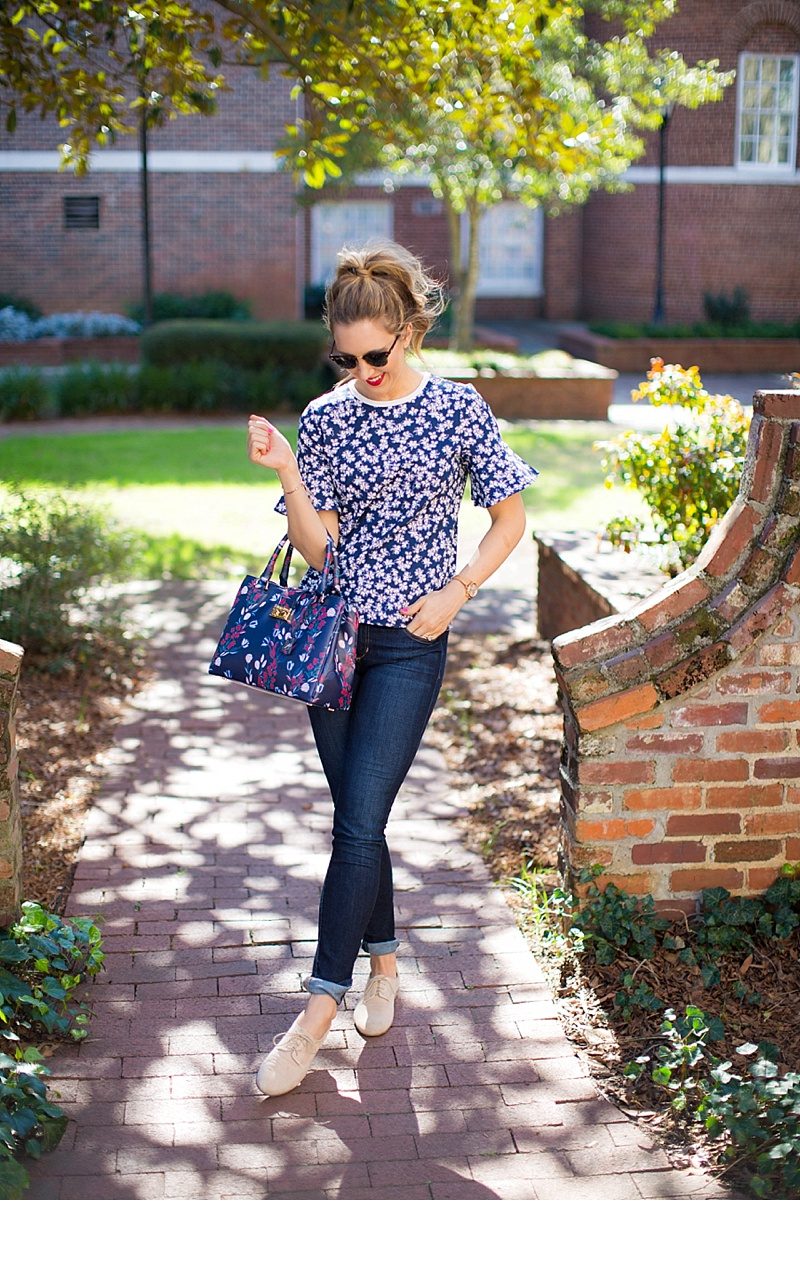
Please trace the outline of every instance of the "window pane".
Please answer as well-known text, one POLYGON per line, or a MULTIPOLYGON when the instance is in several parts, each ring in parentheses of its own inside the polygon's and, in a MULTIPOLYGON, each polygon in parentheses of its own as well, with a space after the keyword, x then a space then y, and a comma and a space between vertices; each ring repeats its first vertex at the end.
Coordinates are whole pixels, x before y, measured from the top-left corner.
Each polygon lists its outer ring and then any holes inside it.
POLYGON ((312 284, 325 284, 332 278, 336 265, 336 255, 343 245, 358 245, 373 237, 390 238, 392 230, 392 208, 388 201, 353 200, 340 202, 330 201, 321 201, 312 208, 312 284))
POLYGON ((798 63, 795 57, 760 54, 747 54, 742 57, 742 74, 738 91, 739 137, 739 162, 773 166, 787 166, 792 164, 796 142, 796 102, 798 63))
POLYGON ((524 206, 513 201, 505 201, 486 210, 481 228, 479 248, 479 270, 478 293, 483 296, 535 296, 541 287, 541 268, 543 245, 541 210, 524 206))
POLYGON ((758 143, 758 162, 764 164, 768 164, 772 162, 773 158, 773 141, 771 137, 761 138, 758 143))

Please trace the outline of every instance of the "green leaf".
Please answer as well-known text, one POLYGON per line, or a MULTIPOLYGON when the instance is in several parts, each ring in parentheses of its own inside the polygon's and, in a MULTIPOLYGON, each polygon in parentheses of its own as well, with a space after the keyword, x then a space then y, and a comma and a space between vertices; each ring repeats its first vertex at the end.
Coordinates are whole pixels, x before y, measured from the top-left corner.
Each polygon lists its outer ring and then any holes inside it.
POLYGON ((749 1056, 758 1052, 758 1045, 750 1042, 747 1042, 735 1048, 736 1053, 742 1056, 749 1056))
POLYGON ((16 131, 17 117, 16 109, 13 106, 8 112, 6 118, 6 128, 7 132, 12 133, 16 131))
POLYGON ((0 1151, 0 1200, 6 1200, 21 1199, 24 1192, 29 1186, 29 1176, 22 1166, 12 1157, 4 1157, 0 1151))
POLYGON ((770 1159, 782 1159, 793 1153, 795 1144, 790 1141, 780 1143, 771 1148, 767 1154, 770 1159))
POLYGON ((44 1151, 52 1151, 60 1142, 66 1129, 68 1120, 64 1114, 41 1119, 40 1127, 43 1135, 42 1143, 44 1151))

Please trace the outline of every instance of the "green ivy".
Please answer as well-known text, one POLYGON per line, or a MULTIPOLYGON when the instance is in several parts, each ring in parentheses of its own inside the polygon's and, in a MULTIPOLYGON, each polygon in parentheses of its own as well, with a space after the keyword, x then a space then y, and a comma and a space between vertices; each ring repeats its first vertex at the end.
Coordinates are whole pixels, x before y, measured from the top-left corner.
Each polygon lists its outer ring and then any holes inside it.
POLYGON ((601 891, 594 882, 601 868, 593 867, 581 873, 578 880, 589 885, 584 904, 574 915, 573 925, 583 933, 585 946, 593 951, 598 965, 610 965, 621 955, 636 959, 650 959, 654 955, 660 933, 669 927, 668 922, 656 914, 652 896, 635 897, 611 883, 601 891))
POLYGON ((626 1077, 638 1081, 647 1070, 654 1085, 667 1093, 673 1110, 700 1118, 711 1137, 725 1140, 724 1156, 730 1171, 737 1167, 751 1191, 757 1198, 779 1197, 800 1192, 800 1074, 791 1072, 780 1075, 777 1046, 768 1042, 740 1044, 735 1053, 743 1057, 757 1056, 744 1075, 732 1069, 732 1061, 721 1061, 709 1051, 708 1043, 724 1038, 724 1026, 719 1018, 710 1017, 695 1006, 688 1006, 683 1017, 678 1017, 673 1010, 667 1010, 660 1030, 661 1042, 653 1053, 644 1053, 624 1068, 626 1077))
POLYGON ((771 1057, 763 1054, 763 1047, 749 1043, 738 1047, 736 1052, 741 1056, 759 1055, 749 1067, 745 1076, 731 1070, 732 1063, 728 1061, 717 1063, 711 1071, 711 1078, 697 1111, 711 1137, 723 1137, 727 1142, 725 1154, 730 1163, 742 1166, 746 1171, 749 1188, 758 1198, 779 1197, 800 1191, 800 1075, 793 1071, 780 1076, 778 1067, 771 1057))
POLYGON ((724 887, 703 890, 698 923, 695 932, 697 946, 710 955, 748 951, 754 933, 763 937, 784 939, 790 936, 800 924, 800 878, 794 865, 788 864, 782 868, 782 873, 764 893, 754 898, 732 896, 724 887))
POLYGON ((74 1002, 74 992, 85 977, 95 975, 103 966, 100 931, 91 920, 83 918, 64 920, 33 901, 22 904, 20 919, 0 931, 0 1040, 8 1051, 0 1054, 0 1199, 20 1198, 28 1183, 28 1175, 16 1157, 22 1155, 37 1157, 58 1144, 67 1122, 60 1109, 47 1099, 45 1077, 49 1074, 33 1041, 58 1037, 81 1041, 87 1034, 88 1015, 85 1005, 74 1002))
POLYGON ((5 930, 0 930, 0 1039, 30 1038, 41 1034, 66 1036, 76 1040, 85 1038, 88 1018, 84 1008, 68 1009, 74 991, 86 975, 94 976, 102 967, 104 957, 99 930, 91 920, 78 917, 66 922, 34 901, 22 904, 20 919, 5 930))
MULTIPOLYGON (((633 1082, 646 1076, 665 1095, 674 1111, 702 1121, 711 1136, 725 1141, 725 1158, 756 1197, 795 1196, 800 1190, 800 1073, 779 1073, 779 1047, 767 1041, 737 1047, 737 1055, 757 1058, 744 1073, 733 1071, 731 1062, 720 1060, 713 1048, 726 1037, 723 1020, 689 1004, 682 1015, 665 1006, 653 988, 636 976, 640 961, 656 958, 658 950, 673 952, 679 961, 698 970, 706 988, 719 985, 725 957, 751 953, 754 939, 788 939, 800 929, 800 868, 788 863, 771 886, 756 898, 734 897, 722 887, 703 891, 698 916, 680 927, 657 916, 651 896, 637 897, 609 884, 601 892, 595 881, 604 868, 595 865, 579 873, 578 881, 588 887, 582 901, 561 889, 544 892, 522 876, 513 884, 532 899, 532 917, 538 937, 563 961, 567 953, 588 955, 600 965, 615 965, 620 984, 614 996, 614 1011, 626 1021, 642 1010, 662 1014, 662 1023, 649 1048, 623 1069, 633 1082)), ((747 1005, 758 1006, 764 997, 739 975, 730 985, 730 995, 747 1005)))
POLYGON ((712 1061, 707 1051, 707 1040, 721 1040, 724 1035, 724 1026, 719 1018, 709 1017, 696 1006, 687 1006, 684 1017, 680 1017, 671 1009, 666 1009, 660 1031, 662 1042, 653 1054, 645 1053, 625 1067, 625 1074, 636 1081, 649 1066, 652 1083, 667 1092, 671 1107, 680 1113, 691 1105, 697 1106, 704 1095, 703 1079, 701 1069, 709 1069, 712 1061))
POLYGON ((35 1158, 57 1146, 66 1128, 67 1120, 60 1108, 47 1100, 45 1077, 50 1074, 41 1062, 41 1055, 35 1047, 28 1047, 15 1058, 0 1052, 0 1199, 19 1199, 29 1184, 29 1178, 24 1168, 15 1157, 20 1153, 35 1158))
POLYGON ((625 971, 622 976, 622 987, 615 993, 614 1006, 625 1020, 630 1019, 636 1011, 641 1010, 659 1012, 664 1009, 664 1003, 647 983, 643 982, 635 983, 635 974, 631 971, 625 971))

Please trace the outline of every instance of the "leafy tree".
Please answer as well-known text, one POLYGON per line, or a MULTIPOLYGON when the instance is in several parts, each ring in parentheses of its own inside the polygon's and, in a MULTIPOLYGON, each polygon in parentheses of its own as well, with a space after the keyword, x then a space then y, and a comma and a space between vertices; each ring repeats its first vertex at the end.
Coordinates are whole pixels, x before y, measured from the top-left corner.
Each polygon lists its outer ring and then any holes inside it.
POLYGON ((137 128, 140 109, 147 106, 150 123, 157 125, 180 113, 213 111, 215 95, 224 84, 213 68, 221 60, 212 17, 187 4, 148 0, 132 5, 110 0, 13 0, 0 7, 0 107, 6 110, 6 130, 15 131, 19 111, 53 115, 69 135, 61 149, 64 162, 79 173, 86 171, 92 146, 110 144, 117 134, 137 128))
POLYGON ((213 11, 201 13, 184 4, 145 0, 135 10, 113 0, 24 1, 0 17, 0 103, 15 108, 51 110, 71 134, 65 155, 78 168, 85 167, 91 145, 129 126, 129 112, 145 100, 124 90, 144 59, 148 74, 148 104, 164 118, 176 112, 204 110, 225 84, 221 68, 227 59, 258 65, 266 74, 277 60, 304 99, 302 119, 289 126, 284 158, 313 189, 346 177, 369 162, 424 174, 447 210, 457 310, 454 341, 466 345, 471 331, 477 275, 479 222, 486 208, 507 197, 555 211, 564 204, 584 202, 593 189, 625 190, 621 175, 645 148, 642 133, 660 127, 665 106, 677 104, 692 108, 720 97, 734 73, 719 73, 717 60, 688 66, 676 51, 649 49, 657 26, 676 11, 676 0, 407 0, 219 0, 213 11), (133 63, 127 34, 137 31, 133 63))
POLYGON ((644 150, 643 132, 659 128, 667 105, 694 107, 720 97, 733 74, 717 72, 717 61, 688 66, 676 51, 648 49, 657 25, 675 12, 675 0, 590 0, 570 4, 547 0, 402 0, 387 3, 338 0, 289 6, 280 24, 264 20, 264 5, 246 5, 229 0, 222 6, 229 12, 251 11, 253 55, 267 47, 278 49, 306 92, 305 117, 291 129, 287 158, 312 187, 351 172, 354 146, 361 148, 355 164, 363 163, 364 134, 374 142, 376 162, 396 171, 424 173, 447 211, 457 307, 454 346, 468 345, 474 312, 480 219, 486 208, 508 196, 556 212, 563 204, 583 202, 595 187, 624 191, 623 172, 644 150))

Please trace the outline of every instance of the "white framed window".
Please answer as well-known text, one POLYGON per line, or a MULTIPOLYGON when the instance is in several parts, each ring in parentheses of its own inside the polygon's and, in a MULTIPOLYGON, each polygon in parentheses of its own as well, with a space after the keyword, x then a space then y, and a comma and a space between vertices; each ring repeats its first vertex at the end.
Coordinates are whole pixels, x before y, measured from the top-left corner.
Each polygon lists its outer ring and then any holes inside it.
MULTIPOLYGON (((542 294, 543 264, 543 210, 539 207, 530 207, 511 200, 492 205, 484 212, 479 229, 479 273, 477 289, 477 297, 533 297, 542 294)), ((463 239, 465 243, 468 228, 465 218, 463 239)))
POLYGON ((739 57, 737 88, 736 164, 740 167, 776 170, 794 170, 797 144, 798 86, 800 79, 800 57, 794 54, 778 55, 742 52, 739 57))
POLYGON ((373 237, 392 238, 393 217, 391 203, 387 200, 351 200, 347 201, 320 201, 312 207, 311 222, 311 285, 326 285, 331 279, 335 271, 337 254, 344 244, 357 246, 373 237))

